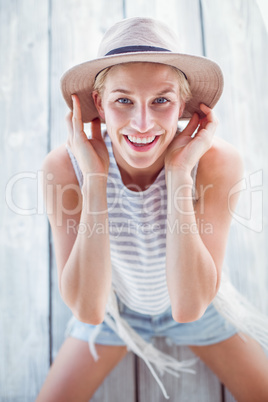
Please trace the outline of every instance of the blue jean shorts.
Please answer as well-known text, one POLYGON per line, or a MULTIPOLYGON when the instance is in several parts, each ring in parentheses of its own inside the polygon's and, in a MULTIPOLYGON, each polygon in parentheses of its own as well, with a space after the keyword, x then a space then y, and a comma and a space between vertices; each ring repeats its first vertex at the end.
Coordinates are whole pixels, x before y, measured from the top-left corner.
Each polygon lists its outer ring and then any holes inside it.
MULTIPOLYGON (((145 315, 132 310, 125 305, 118 299, 118 305, 120 314, 128 323, 145 341, 150 342, 156 337, 165 337, 168 344, 183 345, 193 345, 197 346, 208 345, 220 342, 232 336, 237 333, 237 329, 233 326, 220 315, 212 304, 210 304, 204 314, 200 319, 193 322, 185 323, 179 323, 174 320, 172 316, 170 306, 164 313, 157 315, 145 315)), ((96 326, 90 324, 82 323, 73 317, 70 327, 68 328, 67 335, 81 340, 88 341, 96 330, 96 326)), ((97 344, 118 346, 126 344, 104 321, 100 326, 95 342, 97 344)))

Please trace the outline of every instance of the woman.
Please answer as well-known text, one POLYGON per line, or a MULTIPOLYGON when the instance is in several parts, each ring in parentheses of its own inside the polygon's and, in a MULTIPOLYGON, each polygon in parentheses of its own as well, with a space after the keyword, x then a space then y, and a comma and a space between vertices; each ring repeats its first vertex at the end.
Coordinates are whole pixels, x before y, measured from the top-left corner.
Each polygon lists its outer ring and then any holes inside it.
POLYGON ((89 399, 108 373, 127 354, 127 347, 143 358, 167 397, 165 390, 154 370, 153 362, 164 370, 190 370, 184 365, 152 348, 146 348, 154 335, 167 336, 176 344, 189 346, 217 375, 239 401, 268 401, 267 375, 268 369, 267 358, 258 343, 246 335, 242 338, 235 327, 220 314, 213 305, 219 296, 222 266, 231 219, 230 206, 232 211, 237 201, 236 196, 228 199, 229 191, 242 177, 242 164, 239 155, 231 145, 214 137, 217 121, 212 109, 222 93, 223 83, 221 70, 214 62, 204 58, 180 54, 177 48, 178 41, 165 25, 152 19, 133 18, 119 22, 106 33, 100 47, 99 58, 75 67, 67 72, 62 79, 62 89, 64 97, 71 110, 67 118, 69 133, 67 145, 52 151, 47 157, 44 164, 45 177, 53 177, 54 193, 52 197, 45 196, 54 239, 61 296, 74 314, 69 330, 69 334, 56 359, 37 401, 80 401, 89 399), (83 123, 92 121, 92 137, 88 139, 83 128, 83 123), (178 119, 191 118, 183 132, 178 132, 178 119), (62 202, 57 204, 57 190, 64 189, 62 202), (102 136, 99 119, 106 123, 107 132, 102 136), (87 340, 92 344, 89 354, 87 340))

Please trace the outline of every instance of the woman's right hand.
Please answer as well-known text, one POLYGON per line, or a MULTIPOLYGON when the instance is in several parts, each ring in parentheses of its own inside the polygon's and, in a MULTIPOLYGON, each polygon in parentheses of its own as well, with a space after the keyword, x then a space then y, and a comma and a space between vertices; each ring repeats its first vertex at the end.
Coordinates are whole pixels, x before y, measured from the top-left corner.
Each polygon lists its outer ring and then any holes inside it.
POLYGON ((100 119, 96 119, 91 122, 91 129, 92 135, 91 139, 88 139, 84 130, 82 119, 81 109, 79 99, 77 95, 72 95, 73 105, 73 111, 68 114, 66 118, 69 132, 67 144, 77 160, 83 175, 90 173, 98 173, 108 175, 109 163, 109 154, 101 133, 101 126, 100 119))

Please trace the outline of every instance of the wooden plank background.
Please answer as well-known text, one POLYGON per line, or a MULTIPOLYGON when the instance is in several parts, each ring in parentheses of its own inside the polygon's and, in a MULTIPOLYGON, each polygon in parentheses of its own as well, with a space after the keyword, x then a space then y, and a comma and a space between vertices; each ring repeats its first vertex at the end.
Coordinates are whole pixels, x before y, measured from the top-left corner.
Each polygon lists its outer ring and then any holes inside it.
MULTIPOLYGON (((267 63, 268 51, 267 32, 255 0, 135 0, 43 0, 39 2, 32 0, 0 0, 0 116, 1 138, 0 158, 1 178, 1 208, 0 325, 0 400, 4 402, 33 402, 64 338, 64 331, 70 312, 60 299, 58 288, 52 240, 43 206, 40 185, 42 177, 41 162, 49 150, 64 142, 67 136, 64 118, 67 111, 59 90, 59 78, 67 68, 95 56, 100 39, 107 28, 124 17, 147 16, 164 20, 180 35, 182 51, 211 57, 221 65, 225 76, 225 92, 216 109, 221 123, 217 134, 232 143, 240 150, 245 162, 245 188, 234 216, 226 257, 226 264, 234 284, 262 311, 268 313, 268 253, 266 242, 268 233, 266 205, 267 201, 267 132, 268 88, 267 63)), ((113 402, 124 401, 156 402, 165 400, 143 361, 129 354, 109 376, 93 397, 92 401, 113 402)), ((166 374, 163 380, 172 401, 220 402, 224 400, 223 389, 216 377, 199 361, 196 376, 183 374, 178 380, 166 374)), ((169 346, 162 340, 157 340, 156 345, 182 360, 192 355, 188 348, 169 346)), ((225 401, 234 400, 225 390, 225 401)))

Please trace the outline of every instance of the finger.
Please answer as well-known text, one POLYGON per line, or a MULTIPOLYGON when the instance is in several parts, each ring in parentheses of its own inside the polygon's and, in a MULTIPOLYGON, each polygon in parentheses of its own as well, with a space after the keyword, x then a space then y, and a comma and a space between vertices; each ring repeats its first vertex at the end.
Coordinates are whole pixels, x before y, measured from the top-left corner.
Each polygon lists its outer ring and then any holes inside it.
POLYGON ((218 120, 215 114, 212 109, 211 109, 204 104, 200 104, 200 108, 206 115, 200 122, 200 129, 211 129, 213 128, 215 130, 218 124, 218 120))
POLYGON ((72 122, 73 114, 74 113, 70 112, 66 115, 66 122, 69 135, 70 136, 72 136, 73 132, 73 124, 72 122))
POLYGON ((208 114, 213 111, 212 110, 212 109, 208 107, 208 106, 203 103, 201 103, 200 106, 201 111, 205 114, 207 115, 208 114))
MULTIPOLYGON (((211 108, 208 107, 204 104, 200 104, 200 108, 204 113, 207 116, 203 119, 207 119, 207 121, 215 121, 215 123, 218 123, 218 121, 214 112, 211 108)), ((201 122, 203 120, 202 118, 201 122)))
POLYGON ((101 123, 99 118, 95 118, 91 123, 92 140, 93 139, 102 139, 101 128, 101 123))
POLYGON ((67 141, 67 145, 71 148, 71 145, 73 141, 73 129, 72 118, 73 114, 74 113, 70 112, 66 115, 65 121, 66 120, 67 127, 68 133, 67 141))
POLYGON ((199 117, 197 113, 194 113, 189 122, 185 128, 180 134, 180 136, 192 136, 192 135, 197 128, 199 124, 199 117))
POLYGON ((200 133, 205 132, 205 133, 211 135, 209 136, 213 136, 216 130, 217 124, 214 122, 208 122, 207 124, 201 125, 203 126, 199 128, 197 135, 200 135, 200 133))
POLYGON ((200 123, 200 125, 198 129, 198 134, 203 130, 207 131, 205 132, 211 132, 209 133, 214 134, 215 131, 218 123, 217 120, 210 120, 206 118, 204 118, 200 123))
POLYGON ((73 106, 73 117, 72 119, 74 132, 77 133, 81 133, 83 130, 82 114, 79 100, 78 96, 74 94, 73 96, 72 94, 73 106))

